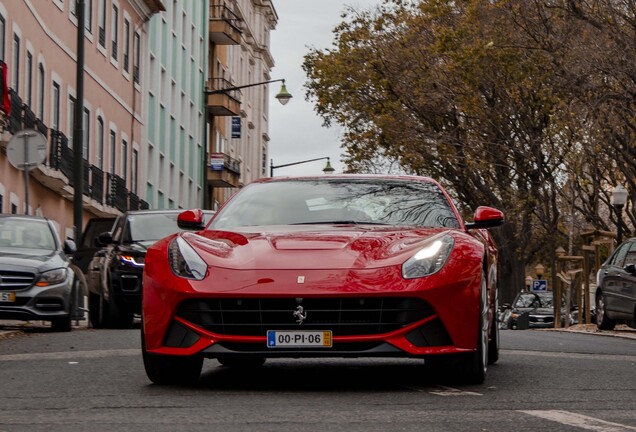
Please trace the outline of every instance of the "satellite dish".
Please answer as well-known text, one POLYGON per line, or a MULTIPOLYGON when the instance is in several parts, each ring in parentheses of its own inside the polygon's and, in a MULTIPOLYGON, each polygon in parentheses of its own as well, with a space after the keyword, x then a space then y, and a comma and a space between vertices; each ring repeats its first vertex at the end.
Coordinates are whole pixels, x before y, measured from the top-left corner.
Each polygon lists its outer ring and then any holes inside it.
POLYGON ((21 130, 12 137, 7 146, 7 156, 11 165, 20 170, 27 170, 32 167, 36 167, 42 164, 46 160, 47 148, 46 138, 39 132, 35 130, 21 130))

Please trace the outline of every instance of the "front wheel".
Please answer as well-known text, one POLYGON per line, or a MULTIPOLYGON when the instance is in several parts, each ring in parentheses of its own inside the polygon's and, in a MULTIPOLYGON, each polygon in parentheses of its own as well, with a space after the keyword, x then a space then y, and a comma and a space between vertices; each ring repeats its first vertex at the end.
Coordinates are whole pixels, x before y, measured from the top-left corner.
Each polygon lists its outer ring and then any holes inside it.
POLYGON ((154 383, 158 385, 193 384, 198 380, 202 369, 204 357, 198 355, 185 357, 183 356, 161 355, 150 354, 146 351, 144 331, 142 327, 141 338, 143 363, 148 378, 154 383))
POLYGON ((598 291, 596 298, 596 315, 597 327, 602 330, 613 330, 616 324, 614 321, 607 316, 606 303, 604 295, 602 291, 598 291))
POLYGON ((464 384, 480 384, 484 382, 486 375, 489 358, 488 347, 489 349, 488 332, 489 328, 488 321, 487 288, 485 275, 482 274, 481 287, 481 294, 479 320, 479 324, 477 338, 477 347, 476 351, 469 354, 462 355, 458 360, 458 377, 464 384))
POLYGON ((52 331, 57 332, 70 332, 72 329, 72 321, 75 309, 75 303, 77 292, 77 282, 73 282, 70 294, 69 295, 69 299, 68 314, 65 316, 60 318, 56 318, 51 321, 51 327, 52 331))

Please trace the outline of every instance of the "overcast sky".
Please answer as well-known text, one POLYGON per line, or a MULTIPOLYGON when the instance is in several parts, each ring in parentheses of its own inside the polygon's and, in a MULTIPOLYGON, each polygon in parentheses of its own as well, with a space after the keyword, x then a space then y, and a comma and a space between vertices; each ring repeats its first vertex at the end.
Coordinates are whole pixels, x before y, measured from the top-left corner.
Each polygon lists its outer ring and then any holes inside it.
MULTIPOLYGON (((301 66, 305 55, 311 46, 322 49, 333 46, 333 28, 342 21, 341 14, 347 5, 359 9, 368 9, 379 4, 382 0, 273 0, 279 18, 278 25, 271 35, 271 51, 276 64, 271 74, 272 79, 282 78, 286 80, 287 89, 293 96, 292 100, 284 107, 273 97, 280 89, 278 82, 270 86, 271 95, 269 132, 271 140, 269 144, 269 152, 275 166, 328 156, 332 165, 339 174, 344 167, 340 160, 341 153, 339 132, 336 128, 329 129, 322 127, 322 121, 314 111, 313 105, 305 100, 305 91, 303 86, 307 79, 301 66)), ((308 175, 321 174, 327 160, 323 160, 274 169, 274 176, 291 175, 308 175)))

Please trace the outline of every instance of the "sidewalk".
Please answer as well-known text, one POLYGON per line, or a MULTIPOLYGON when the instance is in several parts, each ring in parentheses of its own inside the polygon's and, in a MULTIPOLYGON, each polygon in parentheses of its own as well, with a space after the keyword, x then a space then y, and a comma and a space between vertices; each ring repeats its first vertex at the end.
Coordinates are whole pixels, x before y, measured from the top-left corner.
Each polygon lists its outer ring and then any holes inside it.
MULTIPOLYGON (((0 320, 0 340, 11 338, 30 333, 41 333, 50 332, 50 323, 45 321, 29 321, 7 320, 0 320)), ((73 330, 80 329, 84 329, 88 328, 88 316, 81 320, 73 320, 73 330)))

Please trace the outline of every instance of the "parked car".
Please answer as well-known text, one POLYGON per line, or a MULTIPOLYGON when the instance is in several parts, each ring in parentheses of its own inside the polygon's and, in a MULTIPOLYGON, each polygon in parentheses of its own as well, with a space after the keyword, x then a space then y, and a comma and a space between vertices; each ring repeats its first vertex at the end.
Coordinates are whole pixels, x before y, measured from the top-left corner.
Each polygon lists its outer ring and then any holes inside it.
POLYGON ((105 246, 99 241, 98 236, 103 233, 111 230, 116 219, 115 217, 97 217, 89 220, 83 230, 81 239, 73 256, 73 262, 85 275, 88 271, 88 268, 96 252, 105 246))
POLYGON ((147 251, 143 279, 142 352, 148 378, 158 385, 198 380, 204 358, 215 358, 226 366, 260 365, 268 358, 329 357, 409 357, 425 359, 425 366, 449 371, 465 383, 483 383, 488 365, 498 360, 499 336, 496 321, 496 287, 497 251, 488 230, 503 223, 503 213, 490 207, 478 207, 471 223, 465 223, 448 195, 436 181, 422 177, 398 176, 343 175, 315 177, 262 179, 239 190, 205 229, 201 210, 189 210, 179 215, 179 226, 196 232, 181 232, 154 243, 147 251))
POLYGON ((611 330, 618 324, 624 323, 631 327, 636 329, 636 238, 631 238, 618 246, 614 252, 600 268, 597 274, 596 305, 596 320, 598 328, 604 330, 611 330))
MULTIPOLYGON (((553 297, 553 292, 549 291, 541 291, 537 292, 529 291, 521 291, 517 295, 511 305, 505 304, 502 311, 510 310, 509 315, 504 312, 501 316, 507 317, 507 328, 512 329, 535 328, 553 328, 555 325, 555 319, 553 297)), ((578 307, 574 304, 571 308, 569 316, 569 325, 575 325, 578 321, 578 307)), ((565 300, 563 300, 561 306, 561 326, 564 327, 567 317, 565 300)))
POLYGON ((21 320, 37 320, 50 321, 53 331, 70 331, 72 327, 72 318, 76 293, 79 288, 75 272, 70 267, 70 258, 75 249, 75 243, 69 240, 62 242, 52 221, 43 217, 2 214, 0 218, 0 319, 21 320))
MULTIPOLYGON (((127 212, 116 219, 110 231, 103 232, 97 236, 97 245, 103 245, 93 255, 86 272, 89 302, 89 316, 93 328, 124 328, 132 326, 134 315, 141 312, 141 285, 146 249, 157 240, 178 231, 177 217, 181 210, 140 210, 127 212)), ((215 212, 205 211, 204 216, 208 221, 215 212)), ((104 222, 107 226, 110 222, 104 222)))

